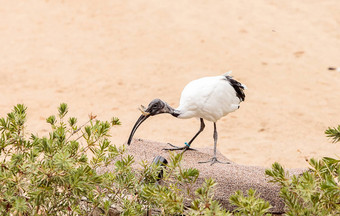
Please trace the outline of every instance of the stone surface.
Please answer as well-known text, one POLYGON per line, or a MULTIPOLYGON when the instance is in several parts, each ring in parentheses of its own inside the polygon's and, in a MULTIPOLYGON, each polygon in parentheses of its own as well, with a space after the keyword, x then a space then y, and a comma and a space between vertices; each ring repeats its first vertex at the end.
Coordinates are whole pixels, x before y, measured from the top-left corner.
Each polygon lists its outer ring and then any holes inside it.
MULTIPOLYGON (((228 199, 235 191, 240 190, 244 192, 251 188, 256 189, 257 192, 260 193, 262 198, 270 202, 273 207, 271 210, 272 213, 282 213, 283 211, 284 204, 279 196, 279 186, 268 182, 268 179, 265 175, 265 167, 247 166, 234 163, 218 152, 217 153, 217 158, 221 161, 227 161, 231 164, 226 164, 216 163, 211 166, 210 163, 197 163, 200 161, 208 161, 213 155, 213 149, 207 148, 200 148, 195 151, 186 151, 183 156, 182 165, 183 168, 195 168, 199 170, 200 174, 196 184, 197 187, 201 186, 205 178, 214 178, 218 184, 215 193, 215 197, 227 210, 232 210, 233 208, 229 203, 228 199)), ((159 143, 151 141, 138 139, 133 141, 131 145, 127 147, 127 153, 133 155, 136 162, 134 166, 137 168, 140 161, 143 160, 150 162, 157 156, 162 156, 167 159, 169 159, 169 152, 161 149, 170 147, 164 143, 159 143)), ((291 174, 297 175, 302 173, 305 169, 288 169, 287 171, 291 174)), ((108 167, 108 170, 112 169, 114 167, 108 167)))

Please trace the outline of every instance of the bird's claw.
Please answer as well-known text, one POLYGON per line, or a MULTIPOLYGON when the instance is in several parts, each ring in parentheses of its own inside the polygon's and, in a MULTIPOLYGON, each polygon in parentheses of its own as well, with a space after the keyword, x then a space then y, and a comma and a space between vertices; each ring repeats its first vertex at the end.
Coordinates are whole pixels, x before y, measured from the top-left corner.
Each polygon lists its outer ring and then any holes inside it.
POLYGON ((182 150, 186 151, 187 150, 192 150, 196 151, 196 149, 191 148, 188 146, 179 147, 174 145, 170 143, 166 143, 172 147, 174 148, 164 148, 161 150, 171 151, 182 150))
POLYGON ((214 155, 214 157, 207 161, 201 162, 197 162, 200 163, 207 163, 211 162, 210 166, 211 165, 212 165, 216 163, 229 164, 231 163, 229 162, 223 162, 219 161, 214 155))

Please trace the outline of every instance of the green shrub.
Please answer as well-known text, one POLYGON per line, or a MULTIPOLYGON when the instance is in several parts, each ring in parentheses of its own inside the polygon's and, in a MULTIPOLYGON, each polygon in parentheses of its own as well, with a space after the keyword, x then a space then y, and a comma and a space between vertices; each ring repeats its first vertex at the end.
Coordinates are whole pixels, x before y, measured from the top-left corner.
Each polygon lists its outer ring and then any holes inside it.
MULTIPOLYGON (((289 176, 289 173, 285 171, 279 163, 274 163, 271 169, 266 170, 266 174, 271 178, 271 182, 278 183, 281 187, 280 195, 283 199, 285 203, 286 215, 296 216, 297 215, 340 215, 340 160, 327 157, 325 157, 319 160, 313 159, 308 160, 310 166, 310 169, 299 176, 289 176)), ((334 143, 340 141, 340 126, 337 128, 330 128, 325 132, 327 136, 332 138, 334 143)))
POLYGON ((88 121, 84 124, 79 126, 76 117, 66 118, 68 111, 67 104, 61 104, 58 110, 58 114, 50 116, 46 120, 51 127, 51 131, 47 137, 41 137, 32 134, 27 138, 25 133, 26 109, 25 105, 19 104, 4 118, 0 118, 0 215, 83 215, 100 214, 107 215, 111 211, 115 209, 123 215, 142 215, 151 210, 161 215, 178 214, 202 215, 207 212, 214 214, 226 214, 217 201, 213 200, 213 187, 217 184, 212 180, 207 180, 205 184, 195 192, 193 186, 199 174, 197 169, 184 169, 180 166, 182 154, 172 155, 167 166, 163 171, 163 180, 159 182, 159 172, 162 167, 155 164, 141 163, 143 168, 139 170, 132 169, 134 158, 130 155, 124 154, 126 146, 116 147, 109 139, 109 131, 111 127, 120 124, 119 118, 113 118, 110 122, 96 120, 96 116, 91 114, 88 121), (114 163, 114 171, 101 174, 97 172, 98 168, 107 166, 114 163), (194 202, 194 208, 188 208, 183 204, 194 202), (204 203, 203 207, 200 203, 204 203))
POLYGON ((258 194, 256 194, 256 191, 252 189, 247 190, 248 197, 244 196, 242 192, 240 191, 236 191, 235 194, 230 197, 230 203, 238 207, 234 210, 234 215, 239 216, 243 215, 254 216, 258 216, 267 215, 269 210, 271 206, 268 201, 266 201, 260 198, 258 194))
POLYGON ((26 215, 61 215, 78 213, 83 214, 91 213, 96 207, 102 205, 102 199, 104 195, 100 192, 107 181, 107 176, 97 174, 96 167, 108 165, 119 155, 123 155, 124 147, 118 148, 110 144, 108 132, 111 126, 118 125, 119 121, 106 122, 98 121, 92 115, 87 123, 80 127, 76 125, 77 119, 73 117, 65 120, 68 109, 66 104, 61 104, 58 110, 58 115, 48 117, 47 122, 53 127, 48 137, 39 137, 33 134, 27 139, 25 135, 26 109, 25 105, 19 104, 14 109, 6 118, 0 118, 0 133, 0 211, 1 215, 11 214, 26 215), (86 209, 80 207, 83 197, 86 197, 90 207, 86 209), (89 159, 87 155, 89 150, 94 155, 89 159))

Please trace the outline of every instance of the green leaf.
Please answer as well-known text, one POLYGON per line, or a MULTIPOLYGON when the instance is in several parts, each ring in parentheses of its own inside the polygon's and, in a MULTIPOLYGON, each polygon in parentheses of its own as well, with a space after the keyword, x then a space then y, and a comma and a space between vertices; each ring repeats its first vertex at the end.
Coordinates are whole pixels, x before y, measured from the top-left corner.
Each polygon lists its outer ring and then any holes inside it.
POLYGON ((327 137, 331 138, 333 143, 339 142, 340 140, 340 126, 339 124, 337 128, 335 127, 331 128, 330 126, 325 132, 325 133, 327 136, 327 137))
POLYGON ((119 119, 120 118, 114 117, 112 117, 111 122, 111 124, 112 126, 117 125, 121 125, 121 123, 119 119))
POLYGON ((77 122, 77 118, 73 117, 70 117, 68 121, 68 122, 71 127, 75 126, 75 125, 77 122))
POLYGON ((52 125, 53 127, 55 125, 56 121, 56 119, 54 115, 49 116, 46 120, 46 122, 52 125))
POLYGON ((273 178, 271 181, 272 182, 277 182, 283 184, 281 185, 286 185, 288 180, 286 176, 289 174, 287 172, 286 174, 283 168, 279 163, 275 162, 276 163, 272 164, 272 169, 266 169, 265 172, 266 175, 273 178))
POLYGON ((27 203, 25 199, 26 198, 20 197, 15 197, 14 200, 13 210, 20 214, 22 214, 28 211, 28 208, 27 203))
POLYGON ((60 119, 61 118, 63 118, 68 112, 68 107, 66 103, 61 103, 58 109, 60 119))

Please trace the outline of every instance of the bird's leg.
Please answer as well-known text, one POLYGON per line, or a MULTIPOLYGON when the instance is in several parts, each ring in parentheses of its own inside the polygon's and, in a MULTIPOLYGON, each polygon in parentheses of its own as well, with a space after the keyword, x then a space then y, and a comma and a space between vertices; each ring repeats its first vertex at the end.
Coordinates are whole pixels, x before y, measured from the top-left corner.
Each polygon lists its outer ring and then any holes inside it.
POLYGON ((211 166, 212 165, 215 163, 229 164, 229 162, 222 162, 218 160, 216 156, 217 148, 217 140, 218 136, 216 126, 216 122, 214 122, 214 132, 213 136, 214 140, 214 155, 210 160, 202 162, 197 162, 200 163, 207 163, 211 162, 211 166))
POLYGON ((199 134, 204 130, 205 126, 204 122, 202 118, 200 118, 200 128, 199 130, 195 135, 189 142, 190 143, 185 143, 187 144, 183 147, 178 147, 169 143, 167 144, 174 148, 165 148, 162 150, 168 150, 172 151, 177 150, 185 150, 183 151, 190 150, 196 150, 191 148, 190 147, 191 144, 199 134))

